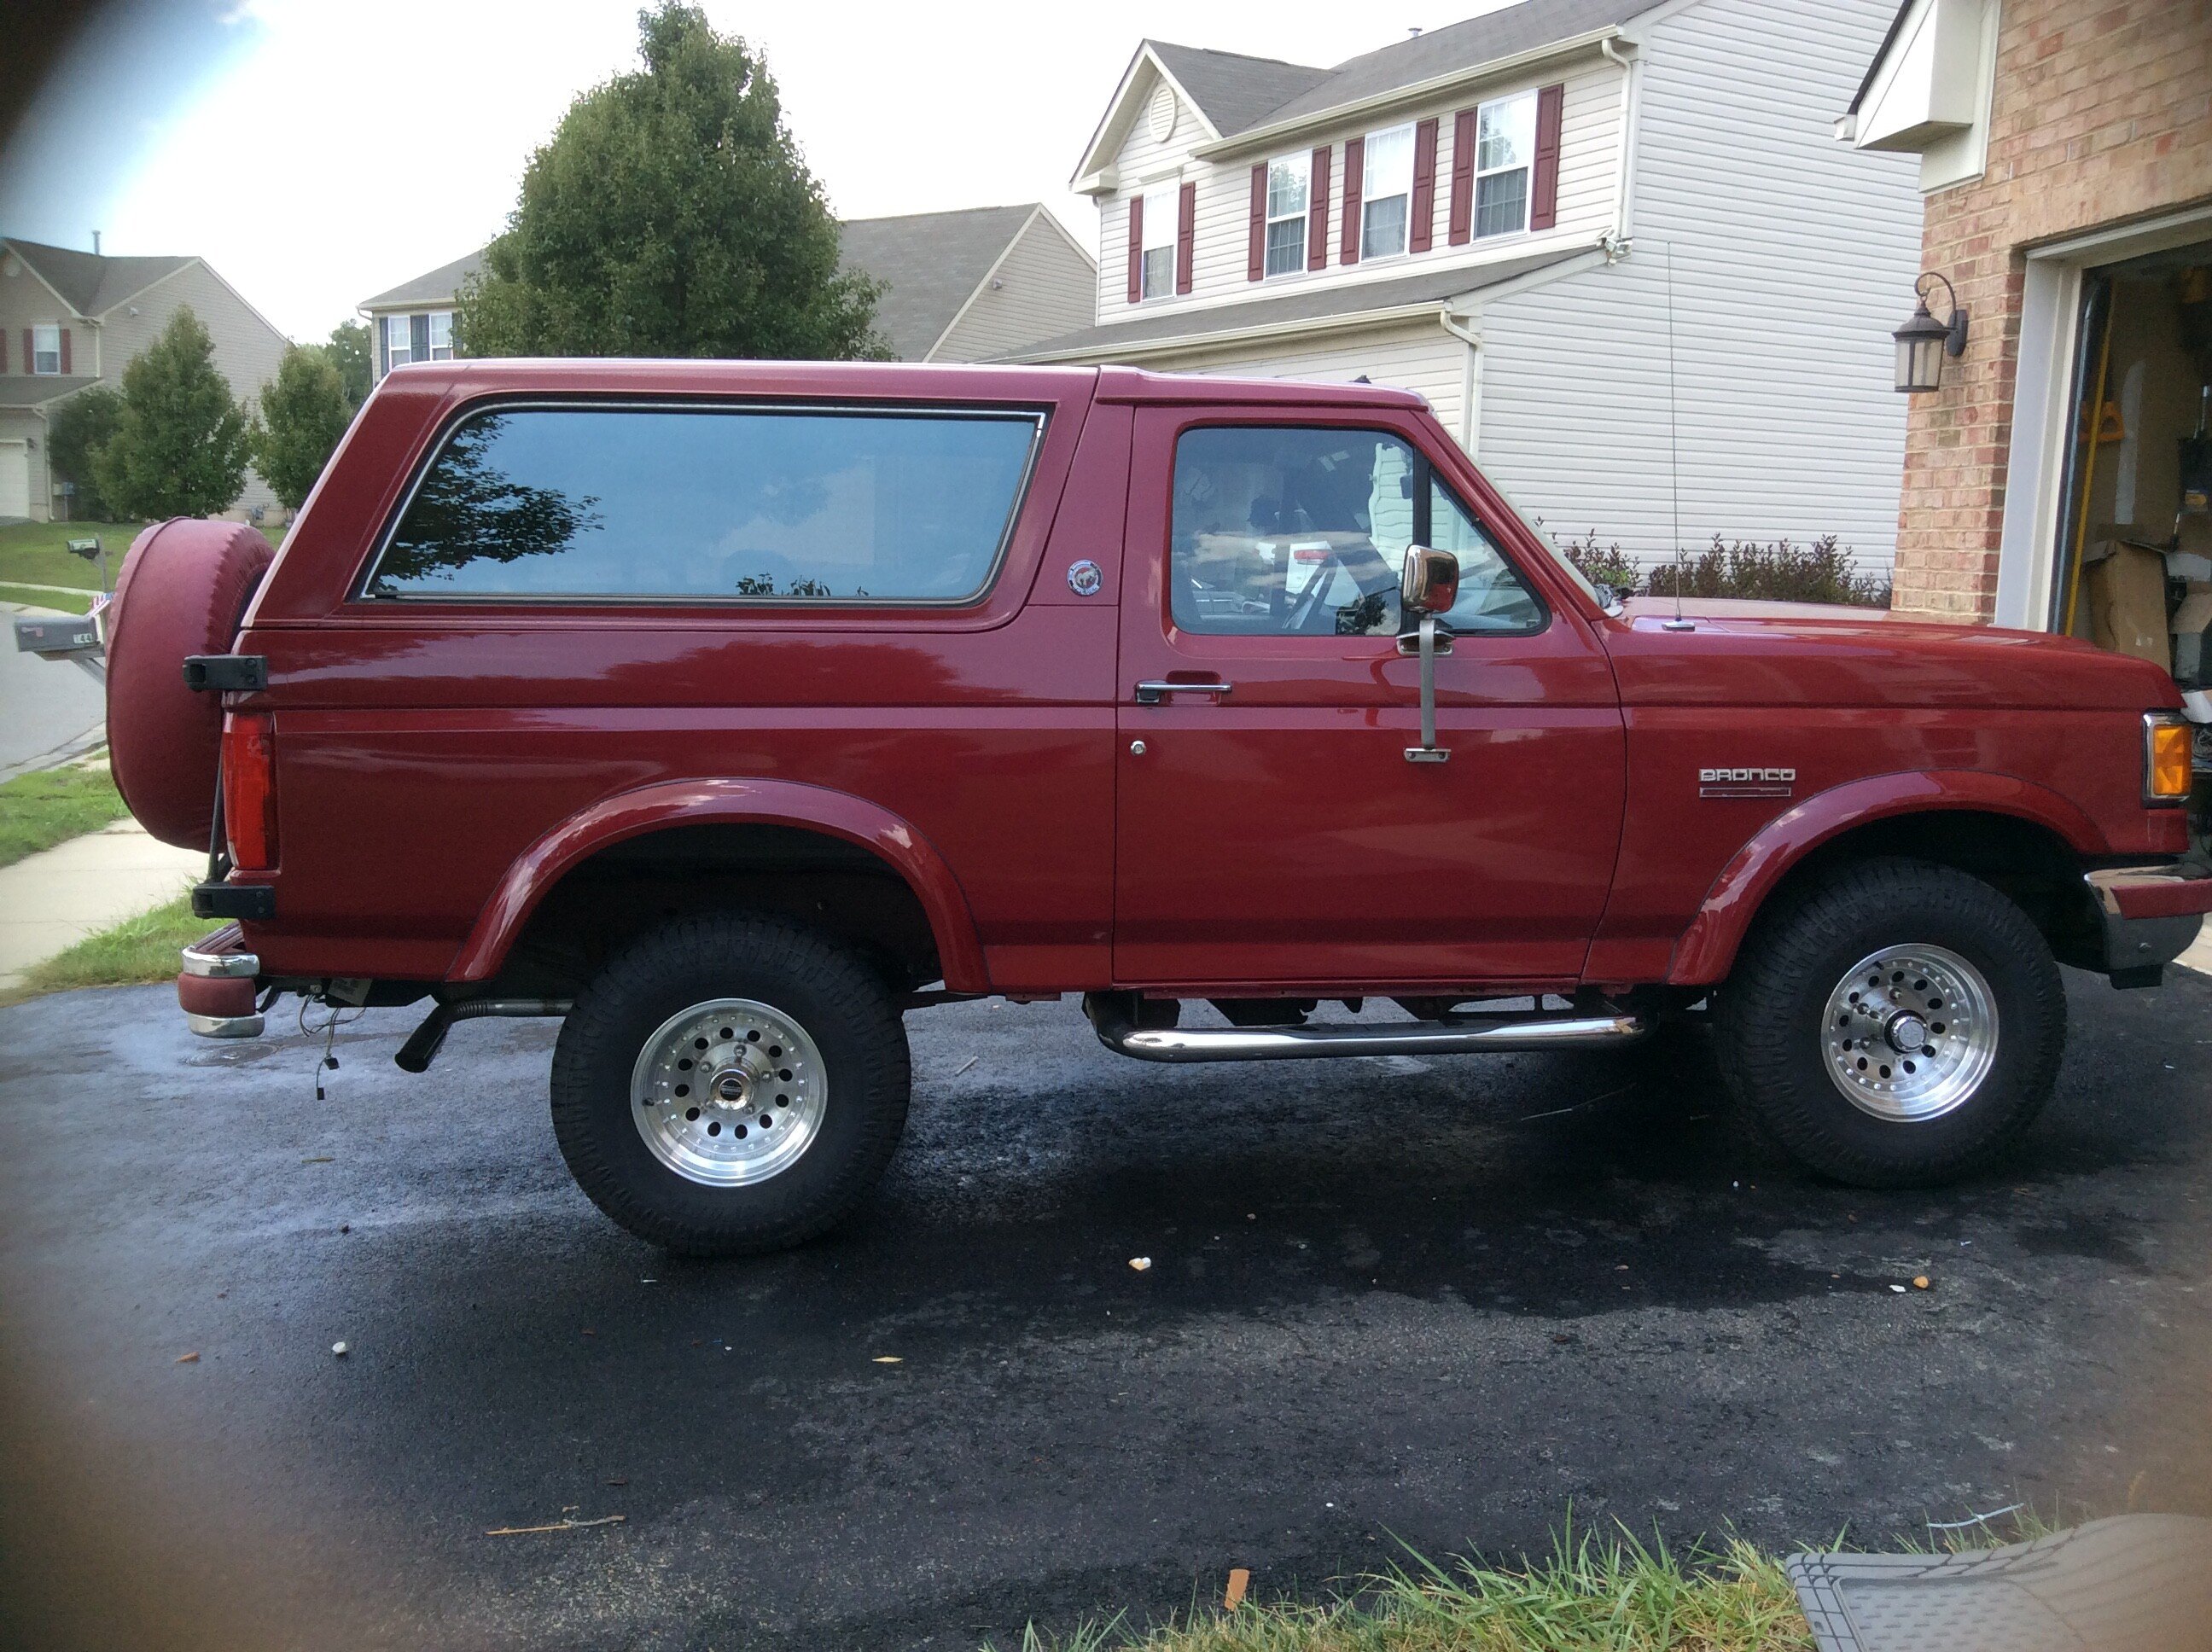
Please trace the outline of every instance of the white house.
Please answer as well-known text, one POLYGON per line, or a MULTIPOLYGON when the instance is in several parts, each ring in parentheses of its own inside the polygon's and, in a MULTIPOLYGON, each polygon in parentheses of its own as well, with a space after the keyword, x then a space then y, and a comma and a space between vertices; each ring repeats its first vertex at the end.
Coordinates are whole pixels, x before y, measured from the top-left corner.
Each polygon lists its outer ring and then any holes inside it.
POLYGON ((1895 0, 1529 0, 1323 69, 1145 40, 1127 67, 1073 179, 1098 203, 1098 289, 1091 325, 1012 355, 1029 361, 1121 361, 1190 371, 1388 383, 1417 390, 1492 476, 1560 537, 1595 536, 1647 561, 1684 542, 1837 534, 1867 566, 1887 564, 1895 543, 1905 407, 1892 388, 1892 331, 1910 300, 1922 222, 1912 161, 1841 154, 1832 131, 1891 19, 1895 0))

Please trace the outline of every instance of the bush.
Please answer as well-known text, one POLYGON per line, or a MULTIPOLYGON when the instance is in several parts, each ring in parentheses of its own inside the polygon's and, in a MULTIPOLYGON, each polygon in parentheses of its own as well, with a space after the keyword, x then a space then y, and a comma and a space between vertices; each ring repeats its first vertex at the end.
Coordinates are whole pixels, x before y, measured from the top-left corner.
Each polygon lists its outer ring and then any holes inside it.
POLYGON ((260 395, 261 419, 252 428, 252 445, 254 464, 286 508, 296 510, 307 497, 347 428, 351 414, 339 371, 322 348, 295 345, 285 350, 275 382, 264 386, 260 395))
POLYGON ((97 455, 114 433, 122 413, 123 397, 106 385, 94 385, 64 400, 51 418, 49 441, 50 458, 56 474, 75 485, 70 516, 78 520, 100 521, 113 519, 94 475, 97 455))
POLYGON ((92 468, 106 504, 120 515, 151 519, 175 516, 210 516, 228 508, 240 493, 250 449, 247 422, 221 373, 212 365, 212 339, 190 307, 179 307, 159 337, 131 361, 124 373, 122 405, 114 432, 94 457, 92 468))
POLYGON ((1595 584, 1611 586, 1632 593, 1641 586, 1643 575, 1633 562, 1622 553, 1617 543, 1601 550, 1594 527, 1581 540, 1567 540, 1559 544, 1559 550, 1575 568, 1595 584))
MULTIPOLYGON (((1687 597, 1736 598, 1885 608, 1890 606, 1892 586, 1887 574, 1859 573, 1850 555, 1831 533, 1802 547, 1785 538, 1768 546, 1741 541, 1727 545, 1717 533, 1710 548, 1682 563, 1680 594, 1687 597)), ((1649 594, 1672 598, 1678 592, 1675 565, 1664 562, 1651 568, 1646 583, 1649 594)))

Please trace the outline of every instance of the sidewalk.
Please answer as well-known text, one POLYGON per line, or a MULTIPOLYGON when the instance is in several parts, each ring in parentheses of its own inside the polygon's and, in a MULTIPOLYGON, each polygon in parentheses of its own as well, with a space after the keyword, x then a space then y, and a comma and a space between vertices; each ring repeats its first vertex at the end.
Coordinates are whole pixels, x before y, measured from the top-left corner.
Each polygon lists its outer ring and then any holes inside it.
POLYGON ((137 822, 127 817, 0 869, 0 992, 19 986, 23 973, 88 935, 170 901, 204 873, 206 853, 173 847, 152 839, 137 822))

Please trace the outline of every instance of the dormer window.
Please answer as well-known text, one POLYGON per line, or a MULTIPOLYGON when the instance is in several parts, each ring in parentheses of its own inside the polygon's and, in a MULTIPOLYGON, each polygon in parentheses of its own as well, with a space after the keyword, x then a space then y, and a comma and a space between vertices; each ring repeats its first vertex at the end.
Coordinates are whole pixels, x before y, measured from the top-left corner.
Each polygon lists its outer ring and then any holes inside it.
POLYGON ((33 326, 30 330, 32 339, 32 373, 40 375, 58 375, 61 374, 61 329, 57 325, 33 326))
POLYGON ((1370 258, 1406 252, 1413 175, 1414 129, 1411 124, 1367 135, 1364 145, 1363 202, 1361 222, 1361 257, 1370 258))
POLYGON ((1305 267, 1312 157, 1309 151, 1271 160, 1268 168, 1266 214, 1265 275, 1270 277, 1295 272, 1305 267))
POLYGON ((1528 228, 1530 177, 1535 147, 1537 98, 1533 92, 1481 105, 1477 119, 1474 234, 1477 238, 1521 232, 1528 228))
POLYGON ((1141 297, 1146 301, 1171 295, 1175 290, 1175 269, 1177 234, 1177 204, 1176 191, 1170 187, 1147 191, 1144 196, 1141 216, 1142 274, 1141 297))

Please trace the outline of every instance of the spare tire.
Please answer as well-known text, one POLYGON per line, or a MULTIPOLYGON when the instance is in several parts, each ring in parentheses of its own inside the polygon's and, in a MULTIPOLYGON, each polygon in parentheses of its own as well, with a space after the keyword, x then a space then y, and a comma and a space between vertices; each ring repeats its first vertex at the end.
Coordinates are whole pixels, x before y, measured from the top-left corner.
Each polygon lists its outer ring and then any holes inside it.
POLYGON ((228 653, 246 610, 275 555, 265 536, 251 525, 181 518, 150 525, 133 543, 123 563, 106 621, 107 733, 114 780, 131 813, 157 839, 183 847, 207 847, 213 822, 222 724, 222 695, 187 689, 181 668, 187 656, 228 653))

